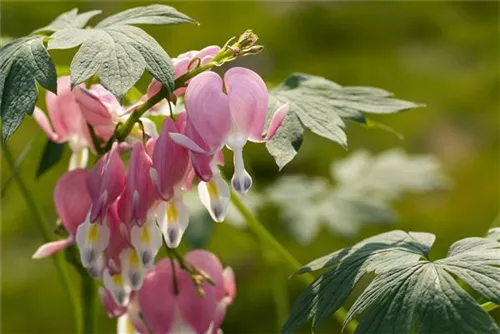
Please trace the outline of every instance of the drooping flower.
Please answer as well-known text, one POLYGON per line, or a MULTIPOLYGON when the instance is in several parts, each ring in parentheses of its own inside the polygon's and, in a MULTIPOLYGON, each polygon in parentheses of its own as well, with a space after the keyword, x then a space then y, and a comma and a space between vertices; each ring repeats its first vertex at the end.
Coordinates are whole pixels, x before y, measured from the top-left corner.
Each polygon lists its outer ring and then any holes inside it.
POLYGON ((272 139, 283 120, 289 108, 288 104, 278 107, 271 120, 266 134, 263 138, 268 106, 268 92, 264 82, 256 73, 248 69, 237 67, 231 69, 225 73, 224 80, 218 75, 212 72, 205 72, 192 79, 186 91, 185 102, 188 118, 186 135, 175 133, 171 134, 172 139, 190 150, 194 168, 202 182, 198 185, 200 199, 216 221, 223 221, 227 205, 219 205, 229 200, 229 190, 220 176, 214 156, 226 144, 234 153, 234 164, 235 168, 232 183, 233 188, 241 194, 246 194, 252 183, 252 179, 245 169, 243 159, 242 150, 248 140, 255 142, 264 142, 272 139))
MULTIPOLYGON (((105 89, 102 85, 97 84, 88 89, 81 87, 75 87, 74 92, 76 97, 76 101, 81 109, 83 116, 90 125, 92 125, 97 135, 101 137, 105 140, 109 140, 119 122, 125 122, 141 103, 135 104, 127 109, 122 106, 113 94, 105 89)), ((143 134, 140 126, 136 124, 127 138, 126 142, 132 145, 143 140, 143 134)), ((140 120, 144 128, 145 134, 150 137, 157 137, 156 127, 152 121, 145 117, 141 117, 140 120)))
POLYGON ((148 269, 153 265, 154 259, 162 243, 161 232, 157 222, 156 211, 157 206, 155 189, 150 177, 150 170, 152 167, 152 161, 145 148, 142 143, 137 143, 133 148, 128 168, 126 186, 125 190, 121 196, 118 204, 121 221, 125 223, 130 230, 130 242, 138 254, 143 267, 148 269))
POLYGON ((71 90, 70 81, 70 76, 64 76, 57 79, 57 95, 49 91, 46 94, 46 104, 49 118, 39 108, 35 108, 33 115, 34 118, 51 141, 58 143, 67 143, 72 151, 69 166, 69 171, 78 168, 83 168, 87 165, 89 153, 88 148, 91 142, 86 122, 82 115, 81 109, 76 102, 75 95, 71 90))
POLYGON ((176 261, 171 262, 166 259, 159 262, 146 276, 142 287, 138 293, 138 304, 145 322, 152 332, 157 333, 216 333, 222 324, 227 306, 232 303, 235 293, 235 286, 234 277, 230 269, 224 270, 216 256, 206 251, 198 250, 186 254, 184 261, 202 271, 210 277, 216 285, 212 286, 205 281, 197 289, 193 284, 193 280, 187 272, 181 269, 176 261))
POLYGON ((176 122, 169 118, 165 118, 160 135, 154 144, 153 155, 153 165, 150 171, 151 178, 156 189, 157 195, 161 202, 158 206, 157 214, 158 222, 163 234, 167 247, 174 248, 178 246, 183 234, 187 227, 189 222, 189 214, 187 208, 183 202, 183 188, 185 185, 185 180, 189 178, 189 153, 185 148, 175 143, 171 138, 169 133, 179 133, 185 130, 186 113, 182 113, 178 115, 176 122))

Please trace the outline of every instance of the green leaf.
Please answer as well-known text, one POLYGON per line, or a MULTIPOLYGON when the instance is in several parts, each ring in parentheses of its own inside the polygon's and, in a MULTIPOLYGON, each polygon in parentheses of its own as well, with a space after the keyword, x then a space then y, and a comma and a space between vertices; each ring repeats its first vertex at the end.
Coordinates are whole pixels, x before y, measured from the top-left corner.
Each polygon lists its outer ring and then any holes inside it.
POLYGON ((451 182, 442 174, 439 161, 432 156, 426 155, 409 155, 399 149, 393 149, 374 156, 365 151, 356 151, 343 160, 334 162, 330 167, 332 177, 336 184, 333 188, 329 179, 317 177, 309 177, 302 175, 285 175, 266 189, 269 200, 279 206, 282 217, 292 235, 303 245, 310 244, 320 233, 323 226, 335 234, 348 238, 354 237, 365 224, 388 224, 396 221, 397 216, 390 206, 390 201, 397 199, 406 192, 422 192, 446 188, 451 182))
POLYGON ((97 15, 101 14, 103 12, 100 10, 94 10, 78 14, 78 10, 79 9, 75 8, 71 10, 60 15, 53 21, 48 25, 42 28, 35 30, 34 33, 47 32, 55 32, 55 31, 67 28, 84 28, 90 19, 97 15))
POLYGON ((142 29, 130 25, 133 24, 168 24, 195 23, 192 19, 168 6, 162 5, 154 5, 150 6, 134 8, 117 14, 102 21, 93 29, 67 28, 55 31, 48 43, 48 49, 64 49, 73 48, 81 45, 70 64, 71 80, 72 87, 78 85, 97 73, 103 86, 121 99, 139 79, 145 70, 149 72, 169 89, 174 90, 175 71, 170 57, 154 39, 142 29))
POLYGON ((43 173, 47 171, 61 160, 64 151, 65 145, 53 142, 48 140, 46 144, 42 155, 41 160, 36 173, 36 178, 40 177, 43 173))
POLYGON ((43 44, 44 36, 29 36, 14 40, 8 43, 0 49, 0 111, 2 122, 3 140, 5 141, 19 126, 24 118, 25 114, 32 115, 38 95, 37 82, 43 87, 55 93, 57 90, 57 80, 55 68, 43 44))
POLYGON ((95 28, 102 28, 118 24, 121 25, 147 24, 162 25, 167 25, 189 23, 197 23, 197 22, 174 8, 169 6, 155 4, 150 6, 133 8, 124 11, 109 17, 100 22, 95 28))
POLYGON ((347 138, 344 130, 345 126, 344 119, 349 119, 363 123, 367 122, 362 112, 371 113, 393 113, 423 106, 415 103, 393 98, 391 93, 381 89, 369 87, 343 87, 322 77, 299 73, 295 73, 290 76, 279 86, 270 91, 272 97, 270 107, 274 107, 275 101, 282 103, 290 103, 291 108, 287 119, 291 118, 300 121, 289 122, 288 126, 280 130, 281 136, 267 144, 268 151, 275 157, 277 164, 281 168, 293 158, 297 152, 289 148, 295 146, 290 143, 306 127, 314 133, 338 143, 347 148, 347 138), (285 159, 277 153, 280 148, 286 148, 285 159))
POLYGON ((431 262, 427 256, 434 240, 434 235, 427 233, 393 231, 366 239, 352 247, 340 250, 311 262, 299 270, 297 274, 324 269, 328 270, 318 277, 296 301, 290 317, 282 329, 285 334, 312 319, 314 329, 343 304, 361 278, 367 274, 373 274, 375 278, 358 298, 347 314, 344 326, 355 318, 361 318, 355 333, 498 333, 500 329, 489 314, 481 308, 480 304, 457 283, 453 275, 457 276, 483 297, 497 303, 500 297, 500 243, 494 240, 483 238, 468 238, 457 242, 451 246, 446 258, 431 262))

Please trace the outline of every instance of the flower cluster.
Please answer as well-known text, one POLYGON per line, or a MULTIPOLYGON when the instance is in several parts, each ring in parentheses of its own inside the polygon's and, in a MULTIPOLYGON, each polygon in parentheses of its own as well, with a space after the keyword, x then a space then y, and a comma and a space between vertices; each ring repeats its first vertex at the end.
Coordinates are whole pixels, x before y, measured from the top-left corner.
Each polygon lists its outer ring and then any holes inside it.
MULTIPOLYGON (((99 84, 87 88, 81 85, 71 90, 69 78, 61 77, 58 83, 58 95, 47 93, 47 108, 52 124, 41 110, 35 110, 35 118, 52 141, 67 142, 73 151, 69 170, 57 183, 54 194, 56 209, 69 235, 66 239, 44 245, 35 253, 34 258, 42 258, 76 243, 80 251, 81 264, 94 277, 103 281, 104 289, 101 294, 110 314, 117 316, 127 313, 132 324, 139 332, 144 324, 136 315, 139 309, 151 331, 161 333, 189 325, 196 332, 211 332, 219 328, 225 309, 234 296, 234 280, 222 271, 222 266, 214 256, 205 252, 192 252, 185 256, 185 263, 163 260, 155 265, 155 258, 164 240, 169 249, 177 248, 189 222, 189 212, 183 201, 183 192, 190 189, 197 178, 199 199, 216 222, 224 221, 230 197, 229 186, 221 175, 218 166, 224 164, 222 149, 226 145, 234 154, 234 174, 231 181, 232 187, 243 196, 250 188, 252 181, 244 166, 242 150, 247 141, 264 142, 272 138, 281 124, 288 109, 287 104, 278 108, 270 120, 267 132, 265 128, 268 105, 268 92, 265 84, 258 74, 246 68, 235 67, 227 71, 222 78, 210 70, 194 76, 186 85, 175 90, 174 95, 184 98, 185 111, 178 113, 175 118, 165 117, 159 135, 154 123, 144 114, 123 143, 113 142, 109 151, 103 155, 91 169, 87 170, 88 151, 99 152, 95 146, 99 142, 113 141, 117 127, 128 119, 143 102, 161 90, 161 84, 153 79, 146 95, 136 104, 124 109, 114 96, 99 84), (122 154, 131 150, 127 169, 122 159, 122 154), (191 307, 201 312, 194 318, 188 312, 191 307)), ((220 47, 212 46, 199 51, 188 52, 175 59, 176 77, 180 77, 194 68, 209 63, 220 51, 220 47)), ((165 101, 151 108, 150 113, 164 114, 165 101)))

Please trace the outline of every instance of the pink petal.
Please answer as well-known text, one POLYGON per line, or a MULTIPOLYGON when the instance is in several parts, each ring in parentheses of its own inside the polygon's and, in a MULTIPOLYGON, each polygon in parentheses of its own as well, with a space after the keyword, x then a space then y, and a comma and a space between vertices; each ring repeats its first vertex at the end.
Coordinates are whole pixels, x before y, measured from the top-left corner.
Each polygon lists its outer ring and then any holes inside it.
POLYGON ((89 173, 83 169, 76 169, 63 175, 56 184, 54 192, 54 201, 57 212, 63 224, 68 232, 74 236, 76 233, 77 227, 84 221, 91 206, 91 199, 86 184, 86 180, 89 173))
POLYGON ((225 295, 225 288, 223 276, 223 269, 222 265, 217 257, 213 254, 207 251, 203 250, 195 250, 186 254, 184 258, 186 262, 205 272, 211 277, 215 284, 216 294, 216 300, 218 301, 222 299, 225 295))
POLYGON ((211 45, 206 47, 199 51, 198 55, 197 53, 197 57, 198 57, 202 60, 201 65, 204 65, 210 61, 221 49, 219 46, 215 45, 211 45))
POLYGON ((125 185, 126 175, 125 168, 118 151, 119 147, 117 143, 114 143, 111 151, 104 155, 90 171, 87 178, 87 186, 92 199, 91 221, 102 220, 106 213, 108 206, 117 199, 123 190, 125 185))
POLYGON ((180 133, 170 133, 169 135, 174 142, 180 146, 181 146, 195 153, 210 155, 210 152, 208 152, 203 149, 199 146, 192 140, 188 137, 180 133))
MULTIPOLYGON (((141 288, 138 293, 138 299, 139 305, 146 322, 154 333, 169 333, 173 323, 176 304, 176 297, 174 293, 173 276, 171 265, 168 259, 163 259, 157 263, 154 269, 146 274, 141 288)), ((181 270, 176 263, 176 270, 177 274, 181 270)))
POLYGON ((121 222, 117 212, 117 207, 116 202, 109 207, 106 217, 106 222, 110 232, 110 238, 108 246, 106 250, 106 263, 110 273, 112 275, 118 274, 121 270, 120 254, 130 246, 130 239, 129 230, 125 224, 121 222))
POLYGON ((82 129, 82 116, 81 111, 76 101, 74 93, 71 91, 70 80, 70 76, 65 76, 58 78, 57 95, 47 90, 46 99, 47 110, 51 120, 55 132, 58 133, 61 138, 67 138, 70 134, 79 133, 82 129))
POLYGON ((148 156, 142 143, 136 143, 133 149, 129 162, 127 175, 126 188, 124 194, 120 197, 119 206, 120 218, 126 223, 130 222, 137 225, 142 226, 146 219, 148 212, 155 200, 155 189, 150 177, 150 170, 152 166, 151 158, 148 156))
POLYGON ((182 319, 194 329, 196 333, 206 333, 215 317, 216 313, 216 288, 206 282, 201 285, 205 295, 201 297, 197 294, 190 277, 184 270, 177 273, 179 291, 179 295, 177 297, 177 303, 182 319))
POLYGON ((92 125, 99 134, 105 138, 109 138, 112 134, 115 126, 110 112, 104 103, 94 91, 88 90, 82 87, 78 87, 74 89, 75 98, 80 108, 83 116, 88 123, 92 125))
POLYGON ((223 275, 224 288, 227 296, 227 301, 230 305, 232 303, 236 295, 236 284, 234 272, 232 268, 230 267, 226 267, 223 271, 222 275, 223 275))
POLYGON ((242 67, 234 67, 227 71, 224 76, 224 81, 228 97, 232 121, 232 131, 240 134, 251 139, 260 139, 264 130, 268 104, 268 92, 265 84, 261 77, 253 71, 242 67))
POLYGON ((102 303, 109 317, 117 318, 118 317, 126 313, 127 309, 126 307, 118 305, 115 301, 114 299, 109 292, 109 291, 102 287, 100 287, 98 291, 102 303))
POLYGON ((290 109, 290 107, 289 103, 285 103, 278 108, 271 119, 267 134, 264 140, 267 141, 272 139, 283 122, 286 116, 290 109))
POLYGON ((35 259, 40 259, 45 258, 59 251, 68 247, 74 243, 74 239, 72 235, 69 238, 52 242, 47 243, 39 247, 33 255, 32 258, 35 259))
MULTIPOLYGON (((231 124, 229 105, 227 97, 222 91, 222 80, 219 75, 213 72, 205 72, 200 74, 191 80, 186 91, 185 100, 186 111, 188 116, 188 127, 192 126, 195 131, 201 138, 211 149, 211 151, 216 151, 222 147, 229 132, 231 124)), ((201 144, 193 138, 187 133, 199 146, 201 144)))
POLYGON ((160 197, 166 200, 170 199, 173 194, 174 187, 181 183, 187 171, 189 160, 189 155, 187 150, 173 141, 170 135, 172 133, 178 133, 178 130, 171 118, 165 118, 160 135, 156 141, 153 153, 153 164, 158 176, 157 184, 156 184, 160 197))
POLYGON ((32 116, 42 129, 45 133, 49 139, 49 140, 60 143, 63 142, 63 141, 59 135, 53 130, 47 117, 44 112, 37 107, 36 106, 32 116))
POLYGON ((147 89, 147 95, 146 93, 147 98, 150 98, 158 93, 161 89, 163 85, 162 84, 162 83, 157 80, 158 79, 153 78, 147 89))

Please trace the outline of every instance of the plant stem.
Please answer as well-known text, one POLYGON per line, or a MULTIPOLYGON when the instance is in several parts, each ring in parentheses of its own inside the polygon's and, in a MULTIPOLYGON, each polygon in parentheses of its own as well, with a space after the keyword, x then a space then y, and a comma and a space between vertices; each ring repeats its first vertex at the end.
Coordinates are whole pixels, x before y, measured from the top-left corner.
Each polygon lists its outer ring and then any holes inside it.
MULTIPOLYGON (((271 248, 285 260, 291 270, 296 271, 302 267, 302 264, 291 255, 272 235, 256 217, 249 211, 232 188, 231 191, 231 202, 244 218, 249 228, 261 241, 263 243, 271 248)), ((347 312, 344 308, 339 308, 333 316, 342 324, 346 318, 347 312)), ((296 276, 305 284, 309 285, 313 282, 315 278, 311 273, 296 276)), ((348 332, 353 333, 358 323, 354 320, 345 326, 348 332)))
POLYGON ((81 275, 81 298, 82 304, 83 326, 83 332, 81 333, 88 334, 97 333, 96 324, 96 290, 95 283, 92 277, 88 275, 81 275))
MULTIPOLYGON (((132 130, 135 124, 144 113, 163 99, 169 96, 169 93, 167 89, 163 87, 159 92, 147 100, 133 112, 126 122, 115 131, 115 135, 109 140, 103 151, 108 151, 111 147, 113 140, 124 141, 132 130)), ((234 51, 228 48, 216 55, 213 60, 206 64, 195 68, 186 73, 175 80, 175 86, 174 90, 185 86, 188 81, 197 75, 215 66, 219 66, 226 62, 234 59, 234 51)))
POLYGON ((481 307, 487 312, 489 312, 499 307, 500 307, 500 305, 496 304, 492 302, 486 302, 481 305, 481 307))
MULTIPOLYGON (((45 216, 22 179, 16 167, 12 154, 6 145, 2 146, 3 151, 3 155, 12 172, 12 177, 18 186, 29 210, 32 214, 35 222, 39 229, 45 242, 53 241, 50 226, 45 216)), ((57 253, 51 256, 52 259, 62 285, 68 296, 73 312, 78 333, 82 333, 82 327, 81 308, 78 302, 78 299, 69 277, 67 267, 62 253, 57 253)))

